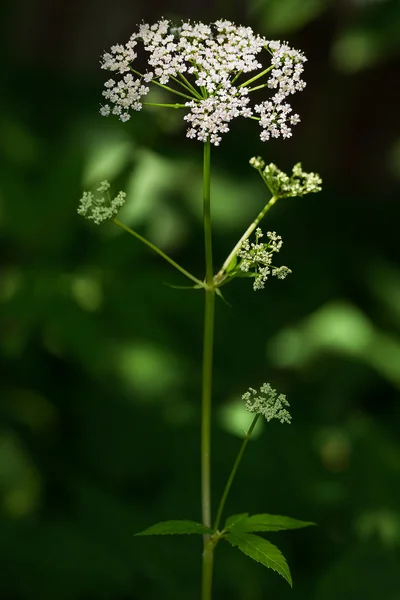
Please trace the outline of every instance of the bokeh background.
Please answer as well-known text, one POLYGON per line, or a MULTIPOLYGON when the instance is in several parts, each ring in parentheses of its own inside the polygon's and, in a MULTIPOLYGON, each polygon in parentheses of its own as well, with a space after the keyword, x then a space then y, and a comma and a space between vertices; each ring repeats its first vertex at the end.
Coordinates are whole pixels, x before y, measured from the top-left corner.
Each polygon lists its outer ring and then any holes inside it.
POLYGON ((134 533, 155 522, 172 518, 200 519, 199 453, 200 377, 203 293, 174 289, 187 281, 141 244, 113 226, 93 227, 75 213, 81 192, 106 177, 129 195, 120 219, 150 239, 201 278, 204 270, 201 213, 201 145, 185 138, 181 113, 147 109, 126 123, 97 114, 105 75, 99 68, 100 55, 114 43, 125 43, 137 23, 161 18, 213 20, 222 17, 251 26, 266 37, 284 39, 307 54, 306 91, 293 97, 293 108, 303 117, 291 140, 260 143, 257 123, 236 121, 213 156, 212 181, 215 260, 219 265, 266 200, 266 189, 247 161, 257 154, 287 170, 300 159, 305 169, 319 172, 325 181, 322 194, 281 201, 268 216, 268 227, 284 237, 281 261, 294 271, 284 282, 272 280, 265 291, 253 293, 250 280, 238 280, 224 290, 231 307, 217 303, 213 440, 213 498, 216 505, 247 423, 239 395, 267 380, 289 396, 293 425, 266 424, 249 446, 227 505, 227 512, 270 512, 318 522, 316 529, 270 535, 287 557, 294 577, 294 591, 281 578, 227 545, 217 547, 214 598, 236 600, 292 599, 301 600, 399 600, 400 530, 400 268, 399 264, 400 172, 400 2, 396 0, 267 0, 143 3, 124 0, 16 0, 1 5, 0 216, 1 243, 0 520, 0 597, 12 600, 89 599, 120 600, 199 599, 201 538, 134 538, 134 533))

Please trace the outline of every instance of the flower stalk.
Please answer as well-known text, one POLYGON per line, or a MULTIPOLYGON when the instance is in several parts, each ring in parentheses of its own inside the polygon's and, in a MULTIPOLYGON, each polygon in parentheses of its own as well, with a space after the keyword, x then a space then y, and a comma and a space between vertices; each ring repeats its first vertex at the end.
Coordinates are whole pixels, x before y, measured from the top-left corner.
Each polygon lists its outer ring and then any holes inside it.
MULTIPOLYGON (((211 427, 212 392, 213 345, 214 339, 215 290, 213 280, 212 237, 210 199, 210 143, 204 143, 203 169, 203 211, 206 272, 206 280, 207 288, 205 294, 204 330, 203 351, 202 384, 201 435, 201 497, 203 526, 211 527, 211 427)), ((202 600, 211 600, 212 571, 213 567, 213 546, 210 542, 210 537, 207 533, 203 538, 204 543, 202 568, 203 572, 202 581, 202 600)))
POLYGON ((224 280, 226 276, 226 271, 228 267, 233 259, 235 257, 245 241, 247 240, 257 227, 260 222, 273 205, 275 204, 278 198, 276 196, 272 196, 272 197, 266 205, 260 212, 241 237, 232 250, 223 264, 221 268, 215 277, 214 280, 215 285, 220 285, 224 280))
POLYGON ((213 528, 216 531, 218 531, 226 501, 242 458, 245 450, 256 425, 259 418, 261 414, 256 414, 253 420, 243 441, 230 474, 224 489, 218 508, 216 517, 213 528))

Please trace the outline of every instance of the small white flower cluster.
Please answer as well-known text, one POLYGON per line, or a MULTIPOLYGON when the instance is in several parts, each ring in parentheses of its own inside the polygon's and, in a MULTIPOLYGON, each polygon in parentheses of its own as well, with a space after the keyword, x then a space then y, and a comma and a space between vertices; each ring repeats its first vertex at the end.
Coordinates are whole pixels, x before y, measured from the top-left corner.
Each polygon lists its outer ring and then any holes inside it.
POLYGON ((252 112, 247 106, 250 100, 248 97, 246 88, 240 88, 238 93, 234 86, 229 86, 235 90, 232 94, 226 85, 223 89, 217 91, 215 95, 199 102, 193 101, 187 102, 185 105, 191 108, 191 112, 183 118, 192 125, 187 132, 187 137, 204 142, 209 138, 213 145, 218 146, 222 139, 219 134, 225 133, 229 131, 228 123, 236 117, 241 116, 251 116, 252 112))
POLYGON ((292 273, 292 272, 289 268, 285 266, 280 266, 282 267, 274 268, 273 267, 272 274, 272 275, 277 277, 277 278, 282 280, 285 279, 288 274, 292 273))
POLYGON ((124 192, 120 191, 114 199, 110 198, 109 190, 110 186, 109 182, 105 180, 101 182, 96 191, 103 195, 95 195, 91 192, 84 192, 77 210, 78 214, 92 221, 99 226, 103 221, 111 219, 116 216, 119 210, 125 202, 126 196, 124 192))
POLYGON ((258 119, 262 130, 260 137, 264 142, 271 137, 291 137, 291 127, 300 121, 299 115, 290 115, 292 108, 284 101, 288 96, 304 89, 305 84, 301 77, 306 59, 303 54, 278 41, 270 41, 254 33, 250 27, 237 26, 226 20, 219 20, 212 24, 183 22, 179 27, 175 27, 167 20, 161 20, 152 25, 142 24, 125 45, 116 45, 102 56, 101 68, 121 74, 123 78, 117 82, 113 79, 107 80, 103 94, 108 103, 100 109, 102 115, 116 114, 124 122, 130 118, 129 110, 142 110, 142 99, 149 91, 148 83, 165 86, 172 80, 173 87, 166 88, 186 98, 185 106, 191 110, 185 119, 189 124, 187 136, 203 142, 208 140, 216 146, 221 142, 221 135, 229 130, 228 122, 239 116, 258 119), (271 99, 260 103, 254 107, 254 111, 250 108, 248 93, 263 88, 269 88, 276 91, 271 99), (149 56, 147 61, 150 69, 142 74, 133 68, 132 64, 137 57, 137 47, 140 42, 149 56), (271 65, 260 72, 262 65, 257 56, 266 50, 271 57, 271 65), (239 83, 241 75, 259 71, 254 77, 239 83), (249 87, 257 81, 255 88, 249 87))
POLYGON ((101 107, 100 112, 101 116, 107 116, 111 113, 119 116, 121 121, 126 122, 131 117, 127 111, 130 108, 139 112, 142 108, 142 103, 138 100, 149 92, 149 88, 141 84, 139 80, 133 78, 132 74, 128 73, 117 83, 111 78, 105 84, 106 89, 102 95, 114 105, 112 111, 108 104, 101 107))
POLYGON ((283 243, 282 238, 274 232, 267 232, 267 236, 270 240, 266 243, 260 243, 259 240, 263 235, 261 228, 256 228, 256 242, 251 243, 247 240, 245 240, 237 254, 238 257, 242 259, 239 265, 240 270, 244 272, 253 272, 255 277, 253 287, 255 291, 263 289, 270 273, 280 279, 283 279, 292 272, 287 266, 275 267, 272 266, 273 254, 279 252, 283 243))
POLYGON ((309 193, 315 193, 321 191, 322 178, 317 174, 312 172, 308 173, 302 170, 301 163, 297 163, 292 170, 292 174, 290 177, 278 168, 275 164, 271 163, 266 166, 261 157, 254 157, 250 160, 250 164, 259 171, 269 189, 274 196, 279 197, 290 197, 303 196, 309 193))
POLYGON ((246 409, 250 412, 259 414, 265 417, 268 422, 275 418, 281 422, 290 424, 292 418, 286 407, 291 407, 284 394, 277 394, 277 391, 271 387, 270 383, 264 383, 258 392, 251 387, 247 392, 243 394, 242 398, 245 402, 246 409))

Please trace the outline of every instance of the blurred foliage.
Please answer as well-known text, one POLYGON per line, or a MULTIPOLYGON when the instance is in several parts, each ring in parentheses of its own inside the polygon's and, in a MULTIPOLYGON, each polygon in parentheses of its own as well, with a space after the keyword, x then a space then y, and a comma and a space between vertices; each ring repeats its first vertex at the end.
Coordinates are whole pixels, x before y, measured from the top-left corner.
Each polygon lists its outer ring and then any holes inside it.
POLYGON ((1 53, 3 84, 0 117, 0 230, 1 234, 0 351, 2 371, 0 398, 0 596, 13 600, 198 598, 201 547, 198 539, 137 539, 132 534, 159 520, 200 517, 199 450, 199 409, 203 298, 201 292, 172 289, 185 281, 158 257, 113 226, 91 227, 75 214, 81 190, 106 177, 130 195, 120 219, 139 230, 199 277, 204 270, 201 218, 201 147, 186 139, 176 113, 145 111, 125 125, 96 115, 103 81, 97 58, 109 44, 125 40, 136 22, 172 15, 210 20, 222 16, 250 24, 266 36, 287 38, 308 55, 307 88, 293 103, 303 119, 292 140, 260 144, 256 125, 237 123, 213 156, 212 189, 216 265, 222 262, 250 219, 266 203, 265 188, 247 161, 259 153, 285 170, 301 159, 305 169, 319 171, 324 179, 324 191, 312 198, 284 200, 269 216, 268 225, 284 238, 283 259, 294 275, 255 294, 246 280, 236 281, 225 291, 232 308, 220 302, 217 309, 213 443, 213 489, 215 506, 236 453, 246 416, 237 403, 243 391, 266 380, 288 395, 293 411, 293 426, 265 425, 249 446, 226 509, 230 512, 275 512, 318 522, 319 528, 283 534, 276 541, 292 566, 294 592, 281 580, 227 546, 216 553, 215 597, 248 600, 276 597, 309 600, 399 598, 400 496, 399 389, 400 385, 399 148, 398 88, 400 3, 396 0, 252 0, 241 5, 222 0, 214 5, 133 6, 122 2, 91 4, 17 1, 1 7, 7 51, 1 53))

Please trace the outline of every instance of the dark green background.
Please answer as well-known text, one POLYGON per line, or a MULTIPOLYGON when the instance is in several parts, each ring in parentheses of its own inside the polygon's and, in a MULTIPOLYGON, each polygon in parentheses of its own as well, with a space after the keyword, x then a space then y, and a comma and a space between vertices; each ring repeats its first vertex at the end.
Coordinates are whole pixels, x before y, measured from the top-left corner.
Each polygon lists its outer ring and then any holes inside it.
POLYGON ((305 91, 293 97, 292 105, 302 118, 291 140, 260 143, 257 123, 237 120, 211 157, 215 259, 218 266, 267 198, 265 187, 247 161, 257 153, 287 170, 300 159, 305 169, 319 172, 325 181, 322 194, 279 202, 264 224, 284 237, 280 260, 294 271, 285 282, 272 280, 264 291, 254 293, 249 280, 238 280, 224 290, 231 307, 219 302, 217 308, 212 465, 214 510, 238 447, 246 416, 237 402, 243 392, 267 380, 290 398, 294 423, 290 427, 271 422, 250 444, 228 502, 227 512, 273 512, 318 522, 318 528, 270 535, 287 557, 294 577, 294 591, 278 576, 227 545, 216 549, 215 599, 399 600, 400 490, 399 401, 400 375, 400 271, 399 262, 400 172, 399 87, 400 3, 396 0, 256 0, 247 2, 161 3, 19 0, 1 5, 2 32, 0 118, 1 339, 0 428, 0 597, 13 600, 94 599, 120 600, 199 599, 201 538, 135 538, 132 534, 157 521, 172 518, 200 519, 199 453, 200 381, 203 296, 200 291, 180 291, 163 284, 183 285, 187 282, 164 262, 114 226, 93 227, 75 213, 82 190, 106 177, 130 195, 120 219, 140 232, 201 278, 204 270, 201 213, 201 144, 185 138, 181 112, 146 110, 124 123, 97 114, 106 73, 99 69, 100 55, 113 43, 125 43, 137 23, 167 17, 209 21, 222 17, 246 24, 270 38, 284 39, 307 54, 305 91))

